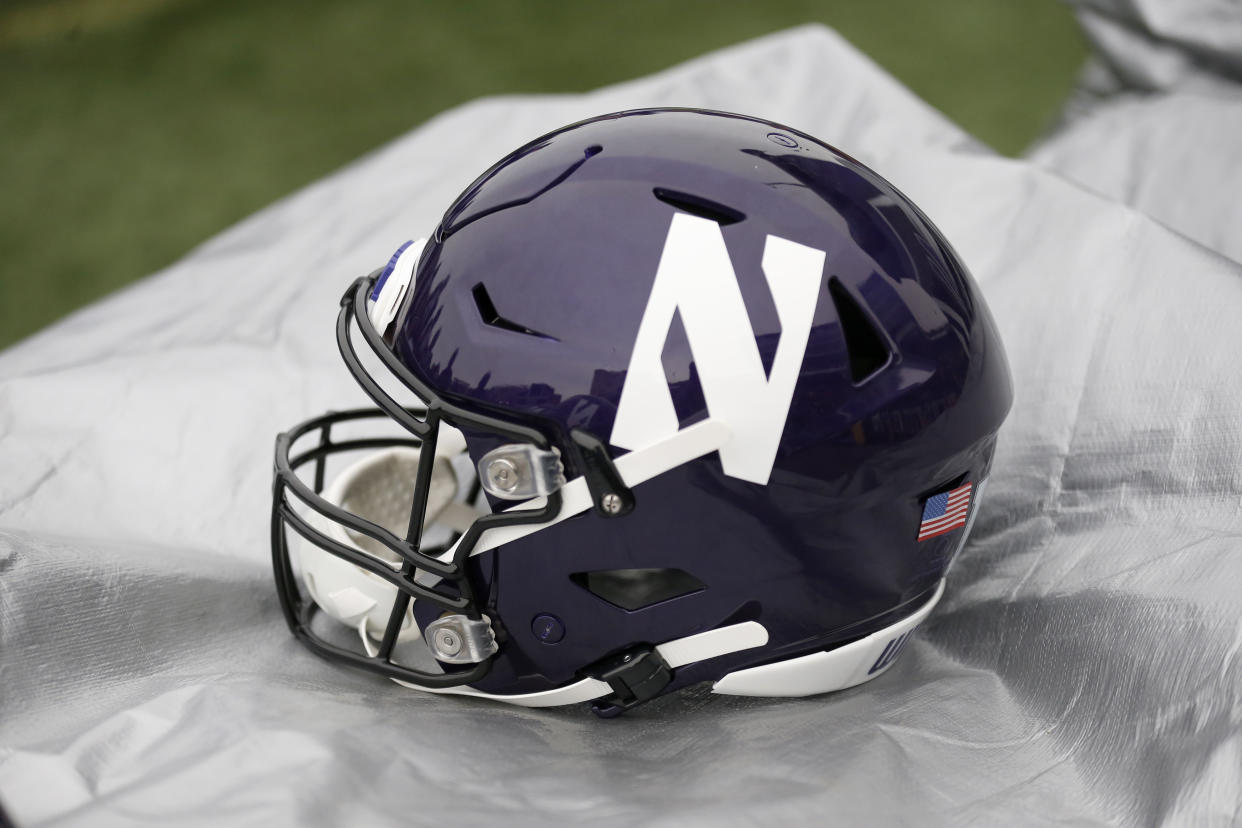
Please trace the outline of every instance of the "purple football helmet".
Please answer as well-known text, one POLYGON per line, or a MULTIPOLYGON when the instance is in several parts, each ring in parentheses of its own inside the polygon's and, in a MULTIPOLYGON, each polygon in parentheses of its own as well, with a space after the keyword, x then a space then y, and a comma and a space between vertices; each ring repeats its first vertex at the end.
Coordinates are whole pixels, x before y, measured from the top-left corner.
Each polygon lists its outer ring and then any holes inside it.
POLYGON ((891 184, 852 158, 797 130, 752 117, 698 110, 656 109, 606 115, 560 129, 519 148, 484 173, 450 206, 429 240, 405 243, 385 266, 353 283, 343 298, 336 336, 348 368, 378 407, 324 415, 278 436, 272 529, 273 561, 282 608, 292 631, 314 651, 421 689, 539 706, 586 702, 610 716, 674 689, 709 680, 718 694, 801 696, 851 687, 885 671, 942 594, 945 575, 973 523, 1013 389, 995 324, 965 266, 930 220, 891 184), (369 370, 353 344, 360 335, 380 370, 369 370), (328 479, 328 465, 348 452, 355 460, 328 479))

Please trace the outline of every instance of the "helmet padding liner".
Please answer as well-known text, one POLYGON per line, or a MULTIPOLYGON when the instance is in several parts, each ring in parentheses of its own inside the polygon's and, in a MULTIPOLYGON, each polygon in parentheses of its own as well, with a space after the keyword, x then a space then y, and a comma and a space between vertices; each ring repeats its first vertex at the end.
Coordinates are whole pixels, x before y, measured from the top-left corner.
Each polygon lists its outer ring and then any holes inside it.
MULTIPOLYGON (((420 452, 417 448, 397 447, 373 453, 344 469, 322 494, 325 500, 401 536, 406 535, 420 452)), ((300 560, 303 578, 311 597, 327 615, 356 629, 363 625, 375 634, 382 634, 397 591, 391 584, 306 540, 300 547, 300 560)), ((467 504, 454 501, 460 488, 450 458, 437 452, 430 482, 425 523, 427 533, 460 531, 477 517, 477 512, 467 504)), ((402 560, 374 539, 311 511, 307 518, 313 526, 332 539, 359 550, 397 570, 402 560)), ((398 641, 421 637, 409 607, 398 641)))

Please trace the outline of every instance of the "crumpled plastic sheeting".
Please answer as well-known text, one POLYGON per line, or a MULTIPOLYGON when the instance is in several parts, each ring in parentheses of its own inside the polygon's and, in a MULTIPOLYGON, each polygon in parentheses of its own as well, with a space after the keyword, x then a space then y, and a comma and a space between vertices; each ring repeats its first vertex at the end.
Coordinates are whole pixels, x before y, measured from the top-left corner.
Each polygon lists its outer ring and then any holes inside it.
POLYGON ((1222 0, 1076 0, 1080 20, 1097 48, 1079 93, 1067 111, 1067 125, 1043 142, 1029 155, 1030 159, 1112 199, 1137 208, 1195 240, 1238 261, 1242 261, 1242 91, 1242 5, 1222 0))
POLYGON ((1242 83, 1242 11, 1234 0, 1065 0, 1073 7, 1095 53, 1086 87, 1098 92, 1139 91, 1154 92, 1180 88, 1210 88, 1219 84, 1242 83))
MULTIPOLYGON (((1141 212, 1031 163, 993 156, 827 29, 809 26, 743 44, 650 77, 584 95, 488 99, 458 108, 231 229, 157 276, 74 315, 0 356, 0 796, 20 825, 597 824, 1011 823, 1225 825, 1242 819, 1242 392, 1242 267, 1141 212), (749 112, 800 127, 856 155, 894 181, 932 216, 975 271, 1007 342, 1017 389, 981 515, 939 606, 889 673, 854 690, 802 701, 717 697, 698 687, 604 722, 580 707, 537 711, 424 695, 316 658, 288 636, 269 580, 267 528, 272 435, 304 416, 365 402, 337 357, 331 331, 340 292, 408 237, 429 231, 453 196, 503 152, 548 129, 592 114, 642 105, 691 105, 749 112)), ((1199 215, 1200 238, 1226 238, 1225 214, 1199 215)), ((1106 161, 1113 148, 1085 134, 1076 151, 1106 161)), ((1214 162, 1225 172, 1241 151, 1221 141, 1214 162)), ((1149 165, 1177 164, 1154 146, 1149 165)))

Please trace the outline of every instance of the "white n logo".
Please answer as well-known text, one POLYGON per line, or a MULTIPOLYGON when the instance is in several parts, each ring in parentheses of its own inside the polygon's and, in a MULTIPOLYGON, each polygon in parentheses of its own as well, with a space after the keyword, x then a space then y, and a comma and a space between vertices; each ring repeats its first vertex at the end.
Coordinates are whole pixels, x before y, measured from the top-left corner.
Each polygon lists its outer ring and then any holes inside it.
POLYGON ((770 234, 767 238, 761 264, 774 301, 782 331, 770 375, 765 374, 755 337, 718 223, 679 212, 673 217, 649 300, 638 331, 610 440, 611 444, 635 451, 677 433, 679 426, 661 357, 675 311, 680 313, 710 416, 726 422, 732 431, 732 439, 718 450, 725 474, 765 485, 769 478, 803 360, 818 297, 826 253, 770 234))

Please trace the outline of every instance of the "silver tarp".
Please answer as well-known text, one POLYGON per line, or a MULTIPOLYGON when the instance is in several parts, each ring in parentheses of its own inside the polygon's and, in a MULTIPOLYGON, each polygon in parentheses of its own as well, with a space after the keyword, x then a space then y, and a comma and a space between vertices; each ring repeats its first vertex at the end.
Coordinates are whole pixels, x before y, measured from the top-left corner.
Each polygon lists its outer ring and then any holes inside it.
POLYGON ((1242 818, 1242 365, 1242 95, 1242 14, 1235 3, 1082 2, 1078 11, 1098 51, 1060 126, 1023 161, 996 157, 829 30, 809 26, 743 44, 649 77, 583 95, 491 98, 457 108, 225 232, 165 270, 0 354, 0 799, 19 825, 596 824, 1237 824, 1242 818), (268 517, 273 434, 310 414, 366 403, 336 354, 332 328, 341 291, 406 239, 430 231, 448 202, 496 157, 548 129, 598 113, 646 105, 686 105, 747 112, 794 125, 839 146, 885 174, 929 213, 972 267, 1009 348, 1017 392, 981 515, 940 605, 892 670, 874 682, 832 696, 801 700, 740 699, 693 689, 605 722, 576 707, 537 711, 420 694, 318 659, 291 638, 279 613, 269 570, 268 517))

